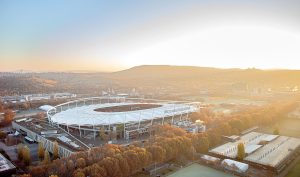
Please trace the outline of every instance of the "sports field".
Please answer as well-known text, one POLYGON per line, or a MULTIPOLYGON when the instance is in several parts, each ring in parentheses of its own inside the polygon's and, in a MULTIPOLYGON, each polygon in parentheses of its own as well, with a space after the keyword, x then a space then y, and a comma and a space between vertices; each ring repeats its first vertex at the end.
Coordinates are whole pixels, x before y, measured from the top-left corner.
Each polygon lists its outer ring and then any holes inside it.
POLYGON ((223 172, 215 170, 215 169, 208 167, 200 165, 200 164, 195 163, 191 165, 181 169, 172 174, 167 176, 168 177, 233 177, 233 175, 227 174, 223 172))

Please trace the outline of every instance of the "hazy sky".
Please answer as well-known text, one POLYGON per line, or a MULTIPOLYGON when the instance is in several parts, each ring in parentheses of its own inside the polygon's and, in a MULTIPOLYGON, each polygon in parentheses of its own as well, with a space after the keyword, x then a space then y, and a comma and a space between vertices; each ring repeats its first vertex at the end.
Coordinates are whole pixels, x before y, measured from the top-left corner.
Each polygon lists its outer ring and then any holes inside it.
POLYGON ((263 68, 281 68, 300 69, 300 0, 233 0, 229 1, 223 0, 192 1, 186 0, 157 0, 145 1, 139 0, 101 1, 86 0, 0 0, 0 71, 8 71, 21 69, 39 71, 64 71, 79 70, 102 71, 114 71, 138 65, 153 64, 186 65, 207 66, 227 68, 237 67, 246 68, 250 67, 263 68))

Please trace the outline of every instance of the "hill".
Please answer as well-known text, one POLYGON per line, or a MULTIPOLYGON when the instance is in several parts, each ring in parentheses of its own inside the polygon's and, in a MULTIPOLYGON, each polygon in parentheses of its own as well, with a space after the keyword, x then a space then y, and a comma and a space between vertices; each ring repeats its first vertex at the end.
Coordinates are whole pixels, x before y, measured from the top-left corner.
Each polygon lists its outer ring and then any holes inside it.
POLYGON ((143 65, 121 71, 110 73, 30 73, 22 74, 0 75, 0 93, 21 93, 50 92, 59 91, 57 92, 67 91, 77 93, 87 93, 91 94, 98 93, 103 89, 110 87, 121 88, 135 88, 146 91, 152 91, 158 88, 168 90, 171 92, 191 92, 199 93, 199 91, 204 91, 224 93, 241 92, 266 92, 267 90, 278 91, 290 91, 300 86, 300 70, 270 70, 248 69, 222 69, 205 67, 185 66, 151 65, 143 65))

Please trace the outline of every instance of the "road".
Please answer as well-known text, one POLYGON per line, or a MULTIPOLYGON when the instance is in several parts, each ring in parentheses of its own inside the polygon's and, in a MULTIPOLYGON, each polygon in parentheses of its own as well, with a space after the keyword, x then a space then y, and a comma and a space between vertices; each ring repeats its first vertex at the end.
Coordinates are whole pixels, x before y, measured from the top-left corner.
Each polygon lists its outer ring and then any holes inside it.
POLYGON ((32 109, 28 110, 20 110, 17 114, 16 112, 15 118, 17 118, 28 117, 33 116, 39 113, 41 113, 44 111, 37 109, 32 109))

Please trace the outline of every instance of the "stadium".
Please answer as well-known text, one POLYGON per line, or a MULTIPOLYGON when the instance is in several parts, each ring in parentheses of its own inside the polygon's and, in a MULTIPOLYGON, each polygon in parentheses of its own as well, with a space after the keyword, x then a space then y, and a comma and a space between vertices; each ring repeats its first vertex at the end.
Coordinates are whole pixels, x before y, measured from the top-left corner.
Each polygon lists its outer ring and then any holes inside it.
POLYGON ((111 132, 115 132, 119 138, 131 139, 139 135, 149 132, 149 128, 153 125, 166 123, 174 125, 178 125, 191 124, 188 120, 189 114, 199 111, 199 102, 174 101, 166 100, 145 99, 137 98, 115 97, 93 97, 91 98, 84 98, 64 103, 50 108, 47 112, 47 116, 48 120, 51 124, 59 127, 74 135, 78 135, 80 137, 95 138, 99 133, 100 129, 104 129, 106 133, 111 132))

